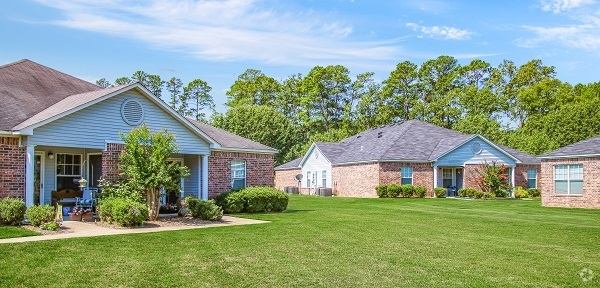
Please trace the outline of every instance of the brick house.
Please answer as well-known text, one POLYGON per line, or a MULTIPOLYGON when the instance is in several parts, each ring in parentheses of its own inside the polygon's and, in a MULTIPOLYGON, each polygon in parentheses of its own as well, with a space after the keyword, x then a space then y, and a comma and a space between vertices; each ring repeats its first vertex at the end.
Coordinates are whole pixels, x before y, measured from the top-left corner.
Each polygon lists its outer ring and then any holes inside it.
POLYGON ((119 156, 123 148, 120 133, 125 133, 144 123, 153 131, 165 129, 175 136, 179 151, 170 161, 181 163, 190 169, 190 176, 181 181, 182 193, 175 198, 192 195, 205 199, 234 188, 249 186, 273 186, 274 180, 273 170, 275 149, 216 128, 181 116, 159 98, 137 83, 104 88, 28 60, 23 60, 0 67, 0 198, 9 196, 24 198, 28 206, 40 203, 51 203, 53 190, 78 189, 77 179, 86 178, 90 187, 97 187, 100 177, 113 181, 118 178, 119 156))
MULTIPOLYGON (((287 186, 300 186, 302 194, 314 194, 316 189, 320 187, 332 188, 334 196, 376 197, 375 187, 381 184, 408 184, 427 187, 427 197, 433 197, 434 187, 456 187, 457 190, 464 187, 475 187, 473 169, 485 162, 506 165, 509 181, 515 186, 521 186, 525 188, 537 188, 540 169, 540 160, 533 156, 520 151, 493 143, 481 135, 468 135, 416 120, 403 122, 370 129, 336 143, 316 142, 310 147, 303 157, 275 167, 275 188, 282 189, 287 186), (303 176, 299 184, 295 177, 299 174, 303 176)), ((448 196, 453 196, 453 190, 448 188, 448 196)))
POLYGON ((600 208, 600 135, 589 139, 566 146, 539 156, 541 160, 542 206, 587 208, 600 208))

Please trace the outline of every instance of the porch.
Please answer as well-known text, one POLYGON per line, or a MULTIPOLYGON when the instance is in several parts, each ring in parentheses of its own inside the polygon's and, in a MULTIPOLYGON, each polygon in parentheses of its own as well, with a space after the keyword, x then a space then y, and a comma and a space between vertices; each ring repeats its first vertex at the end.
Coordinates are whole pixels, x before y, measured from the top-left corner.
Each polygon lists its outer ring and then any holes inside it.
MULTIPOLYGON (((463 165, 449 166, 440 166, 434 165, 434 188, 442 187, 443 188, 447 188, 446 197, 458 197, 458 190, 465 188, 477 188, 474 180, 477 175, 475 170, 478 165, 468 164, 463 165)), ((507 170, 508 181, 514 188, 515 184, 514 182, 515 176, 515 165, 509 166, 507 170)), ((509 191, 509 196, 512 196, 512 191, 509 191)))

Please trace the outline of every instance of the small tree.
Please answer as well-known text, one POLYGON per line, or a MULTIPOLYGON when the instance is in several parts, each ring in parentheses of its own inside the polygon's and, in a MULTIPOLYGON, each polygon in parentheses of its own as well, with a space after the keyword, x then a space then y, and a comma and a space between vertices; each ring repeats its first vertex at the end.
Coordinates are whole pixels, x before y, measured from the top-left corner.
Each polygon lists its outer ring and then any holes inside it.
POLYGON ((508 180, 508 173, 507 175, 508 168, 505 164, 499 165, 493 160, 490 165, 487 161, 485 163, 475 169, 476 176, 475 181, 479 187, 486 195, 496 197, 504 197, 506 194, 506 190, 512 188, 508 180))
POLYGON ((120 136, 125 142, 125 149, 120 157, 121 161, 119 168, 125 181, 129 182, 131 189, 135 189, 145 196, 146 204, 149 211, 149 220, 156 220, 158 217, 160 204, 159 199, 161 189, 176 190, 180 190, 178 179, 189 176, 189 169, 176 163, 168 161, 172 154, 177 153, 178 149, 176 144, 174 135, 170 134, 165 130, 153 134, 145 124, 140 127, 133 130, 130 133, 120 136))

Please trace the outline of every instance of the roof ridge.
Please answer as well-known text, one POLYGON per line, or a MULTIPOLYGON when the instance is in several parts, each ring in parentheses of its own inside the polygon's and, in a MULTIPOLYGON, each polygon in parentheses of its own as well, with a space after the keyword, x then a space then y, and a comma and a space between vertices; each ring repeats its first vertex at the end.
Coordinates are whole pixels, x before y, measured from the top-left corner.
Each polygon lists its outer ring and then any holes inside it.
POLYGON ((0 69, 8 68, 8 67, 23 63, 24 62, 29 62, 36 63, 28 59, 22 59, 20 60, 6 64, 2 65, 0 65, 0 69))
POLYGON ((6 68, 20 64, 27 63, 31 63, 40 66, 71 78, 79 80, 93 85, 99 88, 104 89, 104 88, 96 84, 74 76, 68 74, 39 63, 28 59, 22 59, 17 61, 0 66, 0 70, 6 68))

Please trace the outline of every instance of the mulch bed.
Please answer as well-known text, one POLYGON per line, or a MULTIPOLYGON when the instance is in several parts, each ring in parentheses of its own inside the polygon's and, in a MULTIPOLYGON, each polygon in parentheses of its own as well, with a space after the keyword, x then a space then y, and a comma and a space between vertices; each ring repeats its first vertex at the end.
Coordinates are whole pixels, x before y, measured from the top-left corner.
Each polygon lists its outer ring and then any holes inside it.
POLYGON ((116 224, 110 224, 106 222, 102 222, 97 220, 96 222, 89 222, 89 223, 105 227, 116 229, 126 229, 147 228, 158 227, 181 226, 200 226, 212 223, 215 223, 212 221, 203 220, 190 217, 185 217, 174 216, 170 217, 162 217, 155 221, 146 221, 145 225, 134 227, 123 227, 116 224))
POLYGON ((40 233, 42 235, 51 235, 67 233, 72 233, 72 231, 69 231, 69 230, 62 227, 62 225, 56 230, 55 231, 47 230, 42 230, 41 227, 35 227, 31 225, 22 225, 21 227, 40 233))

